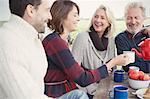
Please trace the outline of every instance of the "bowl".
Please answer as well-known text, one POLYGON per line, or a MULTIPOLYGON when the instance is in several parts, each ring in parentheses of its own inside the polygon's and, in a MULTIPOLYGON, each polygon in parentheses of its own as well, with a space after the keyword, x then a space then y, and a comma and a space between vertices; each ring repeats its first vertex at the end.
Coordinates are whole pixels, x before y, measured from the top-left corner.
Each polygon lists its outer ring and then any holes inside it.
POLYGON ((136 80, 129 78, 128 81, 131 88, 136 89, 147 88, 149 85, 150 84, 150 80, 142 81, 144 80, 136 80))

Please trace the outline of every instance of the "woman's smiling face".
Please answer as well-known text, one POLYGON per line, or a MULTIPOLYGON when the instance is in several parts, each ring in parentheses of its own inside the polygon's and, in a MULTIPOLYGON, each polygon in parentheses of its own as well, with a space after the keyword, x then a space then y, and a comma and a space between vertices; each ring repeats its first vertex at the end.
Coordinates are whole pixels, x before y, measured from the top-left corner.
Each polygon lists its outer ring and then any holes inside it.
POLYGON ((73 6, 72 10, 71 10, 67 16, 67 17, 63 22, 64 33, 65 31, 70 32, 75 31, 77 27, 77 25, 79 21, 79 16, 77 8, 74 6, 73 6))
POLYGON ((92 24, 96 32, 100 33, 104 33, 105 29, 109 26, 108 18, 107 18, 105 10, 101 9, 98 9, 92 19, 92 24))

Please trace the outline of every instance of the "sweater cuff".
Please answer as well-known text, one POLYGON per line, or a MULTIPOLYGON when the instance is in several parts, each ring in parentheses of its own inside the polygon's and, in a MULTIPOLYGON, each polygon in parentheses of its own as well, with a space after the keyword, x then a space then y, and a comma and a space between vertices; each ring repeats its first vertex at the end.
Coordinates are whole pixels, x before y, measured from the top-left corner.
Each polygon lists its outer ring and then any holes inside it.
POLYGON ((104 65, 99 68, 99 72, 101 76, 101 79, 106 78, 108 75, 108 73, 106 65, 104 65))

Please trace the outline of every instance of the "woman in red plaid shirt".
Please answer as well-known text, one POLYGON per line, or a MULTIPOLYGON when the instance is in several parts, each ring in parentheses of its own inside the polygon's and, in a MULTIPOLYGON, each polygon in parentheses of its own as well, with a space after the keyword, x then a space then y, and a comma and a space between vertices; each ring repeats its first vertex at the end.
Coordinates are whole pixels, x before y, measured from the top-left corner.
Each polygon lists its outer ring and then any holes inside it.
POLYGON ((45 83, 45 94, 52 97, 58 97, 72 90, 77 89, 76 83, 79 85, 84 87, 95 82, 99 82, 102 79, 107 77, 109 72, 111 68, 117 65, 124 65, 128 59, 126 55, 124 54, 118 56, 109 61, 108 63, 104 65, 99 67, 98 69, 92 70, 86 70, 76 62, 68 46, 67 38, 70 32, 75 31, 78 23, 79 21, 79 8, 77 4, 69 0, 58 0, 57 2, 56 0, 52 6, 50 11, 52 15, 52 19, 49 23, 48 25, 54 32, 48 35, 42 42, 46 53, 48 64, 47 74, 46 75, 44 79, 45 83))

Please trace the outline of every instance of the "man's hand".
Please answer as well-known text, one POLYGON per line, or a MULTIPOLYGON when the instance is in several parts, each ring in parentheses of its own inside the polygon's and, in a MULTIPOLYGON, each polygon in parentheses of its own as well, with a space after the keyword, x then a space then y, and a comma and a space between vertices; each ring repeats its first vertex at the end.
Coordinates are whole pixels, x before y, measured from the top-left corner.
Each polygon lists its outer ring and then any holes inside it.
POLYGON ((149 35, 150 37, 150 26, 148 26, 147 28, 146 26, 144 33, 149 35))

